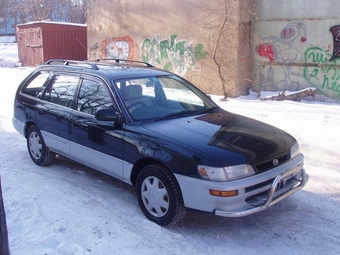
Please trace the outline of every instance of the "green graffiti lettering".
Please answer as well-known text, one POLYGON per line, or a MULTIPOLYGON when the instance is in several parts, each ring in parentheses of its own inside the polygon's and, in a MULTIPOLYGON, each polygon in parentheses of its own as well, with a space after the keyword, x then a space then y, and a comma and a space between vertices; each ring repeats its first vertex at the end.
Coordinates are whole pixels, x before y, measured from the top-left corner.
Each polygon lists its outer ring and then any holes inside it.
POLYGON ((340 84, 336 84, 338 83, 335 81, 334 81, 330 83, 329 80, 329 76, 328 78, 325 74, 324 76, 324 80, 322 85, 322 89, 323 88, 327 87, 326 88, 335 92, 340 92, 340 84))
POLYGON ((188 71, 199 70, 197 61, 206 58, 207 52, 203 51, 204 47, 203 44, 198 44, 194 47, 193 42, 188 42, 184 40, 177 41, 177 35, 175 34, 166 39, 160 40, 159 35, 154 35, 152 39, 146 38, 141 42, 140 48, 141 54, 143 61, 149 62, 151 64, 157 65, 161 65, 165 69, 176 73, 182 75, 188 71))
POLYGON ((160 48, 161 58, 164 59, 168 59, 168 52, 170 49, 169 42, 166 40, 164 40, 160 42, 160 48))
POLYGON ((316 77, 318 73, 318 69, 316 67, 313 71, 313 74, 312 72, 311 77, 316 77))
POLYGON ((305 66, 304 71, 304 76, 307 81, 312 85, 316 87, 319 91, 329 97, 336 98, 340 98, 340 86, 337 82, 340 78, 340 65, 338 66, 337 61, 338 59, 340 64, 340 58, 330 61, 331 57, 332 57, 330 53, 323 49, 318 47, 312 47, 307 49, 305 53, 305 62, 315 64, 315 67, 308 65, 305 66))
POLYGON ((184 55, 185 50, 186 50, 185 46, 185 42, 183 41, 178 43, 177 42, 175 49, 176 52, 179 52, 180 55, 184 55))
POLYGON ((328 77, 326 75, 324 75, 324 81, 322 85, 322 88, 324 88, 325 86, 326 85, 326 87, 328 87, 328 84, 329 84, 328 77), (327 85, 326 84, 327 84, 327 85))
POLYGON ((330 76, 332 76, 332 79, 336 79, 337 76, 338 78, 337 69, 335 68, 330 68, 324 67, 326 68, 322 68, 322 70, 327 72, 329 75, 330 76), (333 71, 333 75, 331 75, 331 71, 333 71))
POLYGON ((204 46, 200 43, 196 45, 194 50, 194 54, 197 60, 206 59, 207 52, 203 51, 204 46))
MULTIPOLYGON (((315 63, 327 63, 328 59, 328 58, 325 57, 323 53, 318 53, 320 52, 314 53, 316 52, 311 52, 308 57, 309 58, 313 57, 312 58, 312 62, 315 63)), ((321 48, 320 50, 322 50, 321 48)))
POLYGON ((141 56, 143 61, 146 62, 150 62, 150 61, 149 57, 148 52, 153 52, 153 47, 152 43, 150 39, 146 39, 142 42, 141 49, 141 56))
POLYGON ((168 63, 165 64, 164 67, 165 70, 170 71, 172 70, 172 64, 168 62, 168 63))
POLYGON ((330 89, 334 91, 336 91, 336 87, 337 83, 336 82, 332 82, 332 86, 331 87, 327 87, 330 89))

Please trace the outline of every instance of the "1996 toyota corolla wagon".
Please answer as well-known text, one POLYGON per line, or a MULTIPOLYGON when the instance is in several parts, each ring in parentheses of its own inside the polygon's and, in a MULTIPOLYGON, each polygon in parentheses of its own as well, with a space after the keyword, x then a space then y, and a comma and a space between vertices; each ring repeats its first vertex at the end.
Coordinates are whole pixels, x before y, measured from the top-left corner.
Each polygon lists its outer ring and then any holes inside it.
POLYGON ((184 217, 186 211, 193 209, 227 217, 239 217, 262 211, 304 187, 308 179, 303 166, 304 156, 300 153, 297 141, 287 133, 269 125, 223 110, 197 88, 182 78, 174 74, 154 67, 146 63, 135 61, 109 60, 98 59, 92 62, 83 61, 51 60, 37 67, 19 86, 15 97, 13 123, 16 130, 26 138, 29 155, 36 164, 42 166, 50 164, 57 154, 71 159, 124 181, 136 187, 138 200, 141 210, 148 219, 162 226, 176 223, 184 217))

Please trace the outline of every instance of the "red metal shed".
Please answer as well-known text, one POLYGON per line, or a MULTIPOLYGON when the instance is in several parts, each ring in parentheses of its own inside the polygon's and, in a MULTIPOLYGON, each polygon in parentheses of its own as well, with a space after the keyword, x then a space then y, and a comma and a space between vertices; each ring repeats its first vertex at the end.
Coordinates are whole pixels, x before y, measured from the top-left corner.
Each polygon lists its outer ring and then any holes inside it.
POLYGON ((65 23, 46 21, 40 21, 36 22, 32 22, 16 25, 16 32, 18 47, 18 52, 19 62, 21 62, 23 66, 36 66, 51 59, 87 60, 87 25, 71 23, 65 23))

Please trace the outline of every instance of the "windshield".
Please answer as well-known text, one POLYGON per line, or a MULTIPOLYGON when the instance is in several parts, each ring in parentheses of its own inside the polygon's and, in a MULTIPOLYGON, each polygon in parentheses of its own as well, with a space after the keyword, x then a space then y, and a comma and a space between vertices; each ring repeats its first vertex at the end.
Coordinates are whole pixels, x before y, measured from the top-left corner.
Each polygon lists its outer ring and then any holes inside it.
POLYGON ((172 118, 180 116, 197 115, 214 109, 218 106, 208 97, 193 85, 177 76, 166 76, 148 77, 116 80, 115 84, 119 91, 126 107, 133 120, 137 121, 144 120, 162 120, 168 118, 172 118))

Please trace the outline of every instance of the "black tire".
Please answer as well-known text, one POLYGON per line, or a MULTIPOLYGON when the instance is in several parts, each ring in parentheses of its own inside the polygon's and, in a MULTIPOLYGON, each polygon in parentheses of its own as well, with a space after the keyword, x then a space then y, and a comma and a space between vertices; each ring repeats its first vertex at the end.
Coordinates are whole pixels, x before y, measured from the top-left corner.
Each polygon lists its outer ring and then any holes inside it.
POLYGON ((51 164, 55 157, 55 153, 50 151, 48 147, 46 146, 40 131, 35 125, 31 125, 33 126, 30 126, 27 132, 27 146, 29 154, 34 163, 38 165, 43 166, 50 164, 51 164))
POLYGON ((149 165, 142 169, 138 176, 136 185, 138 202, 141 209, 145 216, 150 220, 162 226, 174 224, 181 220, 185 216, 186 212, 180 188, 174 176, 166 169, 160 165, 149 165))

